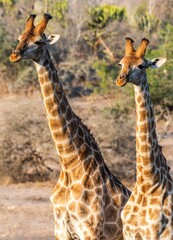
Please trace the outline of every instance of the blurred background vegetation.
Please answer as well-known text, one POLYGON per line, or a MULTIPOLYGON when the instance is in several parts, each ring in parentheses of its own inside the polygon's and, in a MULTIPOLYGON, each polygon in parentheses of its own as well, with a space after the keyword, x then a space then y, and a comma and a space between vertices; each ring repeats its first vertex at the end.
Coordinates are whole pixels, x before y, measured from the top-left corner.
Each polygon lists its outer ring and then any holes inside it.
POLYGON ((52 150, 52 142, 43 110, 37 92, 40 92, 35 67, 31 61, 22 61, 15 64, 9 61, 9 55, 17 43, 17 39, 24 29, 25 22, 31 13, 37 14, 36 25, 46 11, 53 16, 47 27, 46 34, 57 33, 61 35, 60 40, 49 49, 55 64, 59 69, 58 73, 69 98, 81 97, 81 100, 69 101, 76 104, 76 113, 83 117, 86 124, 94 130, 97 140, 109 167, 121 179, 135 179, 135 113, 133 87, 117 88, 114 83, 119 71, 118 63, 124 55, 125 37, 130 37, 136 40, 134 44, 137 48, 144 36, 151 41, 147 50, 146 59, 152 59, 158 57, 166 57, 168 62, 159 70, 147 69, 152 97, 155 105, 156 120, 163 119, 167 124, 163 131, 158 131, 160 138, 173 134, 167 128, 172 121, 173 101, 173 72, 171 68, 173 64, 173 0, 130 0, 53 0, 0 0, 0 87, 1 95, 15 96, 16 100, 11 104, 8 100, 5 104, 1 101, 1 107, 8 110, 3 117, 3 110, 0 119, 5 124, 1 124, 0 139, 0 175, 1 171, 17 182, 55 179, 58 173, 58 168, 53 165, 58 164, 56 152, 52 150), (97 99, 94 103, 86 100, 83 96, 95 96, 91 99, 97 99), (36 98, 23 97, 23 93, 30 97, 36 93, 36 98), (22 101, 19 99, 22 94, 22 101), (85 113, 82 109, 86 109, 85 113))
MULTIPOLYGON (((47 33, 58 33, 62 36, 59 41, 51 50, 55 62, 59 67, 59 73, 67 93, 71 97, 93 94, 93 93, 106 94, 112 94, 114 82, 119 70, 117 66, 119 61, 123 55, 125 43, 124 38, 128 36, 135 39, 136 47, 140 42, 141 38, 145 37, 149 38, 150 42, 146 56, 148 59, 156 57, 166 57, 168 60, 164 68, 157 70, 148 70, 149 80, 152 87, 151 90, 154 102, 160 105, 165 106, 172 110, 173 102, 173 71, 171 71, 173 52, 173 4, 172 0, 141 0, 123 1, 113 0, 82 0, 78 1, 74 0, 29 0, 0 0, 0 84, 2 93, 21 92, 27 93, 38 87, 38 83, 33 64, 29 61, 23 61, 17 64, 13 64, 9 62, 8 57, 12 49, 15 47, 17 38, 23 30, 25 22, 29 14, 32 13, 39 15, 36 21, 38 22, 44 12, 49 12, 53 17, 48 26, 47 33)), ((124 91, 129 91, 129 96, 133 91, 129 88, 124 91)))

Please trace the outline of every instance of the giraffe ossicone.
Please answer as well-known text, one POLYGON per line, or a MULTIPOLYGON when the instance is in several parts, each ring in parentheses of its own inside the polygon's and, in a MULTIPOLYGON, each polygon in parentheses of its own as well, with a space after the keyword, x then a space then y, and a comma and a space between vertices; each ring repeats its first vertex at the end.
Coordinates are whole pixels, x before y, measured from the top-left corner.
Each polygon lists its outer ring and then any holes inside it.
POLYGON ((77 115, 72 110, 57 74, 57 71, 53 64, 48 50, 47 45, 55 41, 55 37, 47 38, 44 33, 47 24, 51 17, 49 14, 45 14, 43 19, 35 28, 34 23, 35 15, 31 15, 26 24, 25 31, 19 38, 19 43, 16 48, 12 53, 10 57, 11 61, 16 62, 22 59, 31 59, 35 62, 42 93, 50 130, 58 153, 61 167, 60 176, 52 194, 51 199, 54 211, 55 225, 55 233, 56 239, 67 240, 73 239, 90 240, 117 240, 122 239, 122 222, 120 216, 122 210, 130 195, 129 191, 110 171, 107 167, 97 144, 94 138, 88 129, 77 115))
POLYGON ((173 182, 169 171, 170 169, 164 156, 161 148, 158 142, 156 131, 156 126, 154 116, 154 111, 149 89, 147 78, 146 69, 150 67, 155 68, 161 67, 166 62, 166 58, 156 58, 150 61, 145 59, 145 54, 148 43, 149 45, 149 40, 143 38, 139 49, 135 50, 132 39, 128 38, 126 40, 126 45, 125 56, 120 62, 122 68, 116 80, 116 84, 119 86, 124 86, 129 82, 134 85, 136 109, 136 176, 137 178, 135 186, 130 197, 121 214, 123 223, 123 235, 125 240, 173 240, 173 182))

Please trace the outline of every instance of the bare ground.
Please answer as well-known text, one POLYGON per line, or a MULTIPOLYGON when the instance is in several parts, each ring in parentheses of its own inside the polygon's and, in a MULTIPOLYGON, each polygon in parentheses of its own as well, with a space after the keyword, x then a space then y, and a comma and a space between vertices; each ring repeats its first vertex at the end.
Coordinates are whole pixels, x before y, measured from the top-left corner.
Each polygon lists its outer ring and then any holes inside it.
MULTIPOLYGON (((54 222, 51 204, 49 198, 57 177, 54 178, 54 183, 50 182, 39 183, 39 182, 32 183, 14 184, 9 176, 1 176, 0 181, 0 239, 12 240, 48 240, 54 239, 53 228, 54 230, 54 222)), ((135 136, 134 123, 135 125, 134 109, 130 114, 131 118, 126 118, 122 111, 117 113, 112 117, 107 109, 114 107, 114 99, 108 98, 81 98, 83 99, 70 100, 74 110, 83 120, 89 127, 93 133, 100 147, 108 165, 117 176, 132 190, 134 183, 135 164, 134 162, 135 156, 134 152, 135 148, 135 136)), ((32 118, 38 118, 45 119, 45 113, 43 109, 42 101, 39 95, 31 98, 13 96, 13 97, 1 99, 0 104, 0 140, 4 139, 5 133, 8 132, 9 123, 16 118, 16 121, 24 121, 23 111, 32 118), (22 118, 18 117, 22 114, 22 118)), ((171 167, 171 172, 173 176, 173 124, 171 120, 168 126, 164 121, 159 121, 157 125, 158 127, 158 135, 165 154, 171 167)), ((57 164, 56 153, 52 142, 50 141, 50 147, 44 146, 38 146, 41 151, 45 148, 48 155, 52 154, 57 164)), ((47 124, 45 120, 45 132, 49 131, 46 126, 47 124)), ((37 132, 40 129, 33 129, 37 132)), ((16 141, 20 136, 16 136, 16 141)), ((11 135, 15 133, 9 132, 11 135)))
POLYGON ((52 208, 49 199, 53 186, 47 183, 42 184, 38 183, 34 183, 30 184, 26 183, 27 184, 21 184, 1 185, 0 188, 1 195, 0 204, 0 239, 9 240, 47 240, 54 239, 54 232, 52 208))

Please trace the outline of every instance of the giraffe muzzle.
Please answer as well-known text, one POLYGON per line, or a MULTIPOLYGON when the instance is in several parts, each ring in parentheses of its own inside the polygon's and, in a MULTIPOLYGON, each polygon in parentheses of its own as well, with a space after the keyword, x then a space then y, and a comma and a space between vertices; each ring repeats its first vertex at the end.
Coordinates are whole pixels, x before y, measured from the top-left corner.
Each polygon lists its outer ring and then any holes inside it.
POLYGON ((12 53, 9 58, 11 62, 18 62, 21 58, 21 51, 19 50, 13 50, 12 53))
POLYGON ((126 84, 128 81, 128 75, 127 75, 123 73, 124 74, 120 74, 116 80, 116 82, 115 82, 117 86, 121 87, 125 85, 126 85, 126 84))

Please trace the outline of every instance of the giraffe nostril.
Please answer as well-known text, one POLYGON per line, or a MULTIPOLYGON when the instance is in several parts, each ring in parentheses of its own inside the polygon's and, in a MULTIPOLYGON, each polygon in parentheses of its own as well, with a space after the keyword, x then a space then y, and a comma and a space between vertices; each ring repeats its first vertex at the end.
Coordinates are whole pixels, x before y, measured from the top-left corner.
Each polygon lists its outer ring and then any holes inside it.
POLYGON ((126 78, 126 74, 120 74, 120 79, 122 79, 126 78))
POLYGON ((18 55, 20 54, 20 50, 13 50, 12 53, 18 55))

